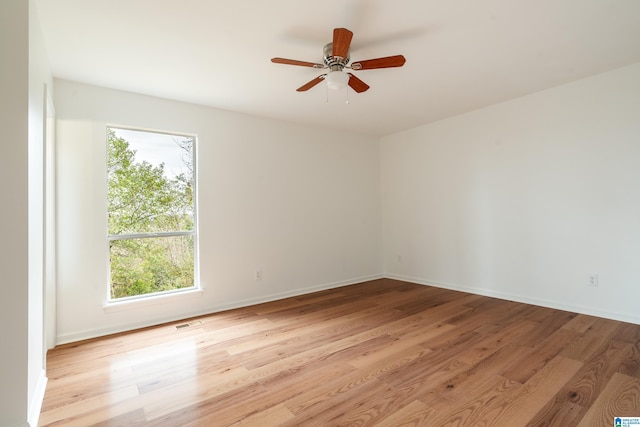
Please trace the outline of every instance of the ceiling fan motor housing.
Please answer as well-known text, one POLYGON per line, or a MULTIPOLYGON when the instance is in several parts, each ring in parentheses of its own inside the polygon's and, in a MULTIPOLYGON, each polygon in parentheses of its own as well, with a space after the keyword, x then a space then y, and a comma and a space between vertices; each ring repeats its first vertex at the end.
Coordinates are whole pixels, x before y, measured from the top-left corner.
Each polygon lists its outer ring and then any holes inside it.
POLYGON ((332 71, 341 71, 348 63, 350 59, 350 54, 348 51, 346 58, 336 57, 333 56, 333 43, 329 43, 324 46, 323 53, 323 61, 326 66, 332 71))

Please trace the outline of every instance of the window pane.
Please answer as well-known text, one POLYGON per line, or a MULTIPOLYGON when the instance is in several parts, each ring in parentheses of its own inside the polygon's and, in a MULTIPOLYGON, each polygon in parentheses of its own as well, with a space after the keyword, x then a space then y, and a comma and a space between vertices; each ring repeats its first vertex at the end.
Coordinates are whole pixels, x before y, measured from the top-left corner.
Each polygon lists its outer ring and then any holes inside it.
POLYGON ((108 233, 112 235, 156 232, 179 231, 194 231, 194 184, 193 151, 194 139, 190 137, 113 128, 108 128, 108 233))
POLYGON ((186 288, 194 286, 194 239, 192 235, 180 236, 115 240, 110 242, 111 299, 113 299, 186 288))

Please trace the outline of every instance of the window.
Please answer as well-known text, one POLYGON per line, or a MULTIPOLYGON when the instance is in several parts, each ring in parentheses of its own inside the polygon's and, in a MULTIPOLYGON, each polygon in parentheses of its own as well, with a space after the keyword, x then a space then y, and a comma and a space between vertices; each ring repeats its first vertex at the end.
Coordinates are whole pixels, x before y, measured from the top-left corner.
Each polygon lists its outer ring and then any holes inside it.
POLYGON ((195 137, 189 136, 107 127, 107 173, 108 177, 107 210, 110 273, 109 282, 109 301, 188 289, 197 287, 196 274, 197 254, 195 176, 195 137))

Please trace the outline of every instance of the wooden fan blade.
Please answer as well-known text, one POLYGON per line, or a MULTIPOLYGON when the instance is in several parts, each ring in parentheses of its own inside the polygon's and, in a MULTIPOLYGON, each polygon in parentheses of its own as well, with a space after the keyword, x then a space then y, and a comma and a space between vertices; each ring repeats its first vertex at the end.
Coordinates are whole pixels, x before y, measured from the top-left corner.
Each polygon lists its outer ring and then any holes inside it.
POLYGON ((332 52, 332 56, 336 57, 347 58, 351 41, 354 34, 349 30, 345 28, 335 28, 333 33, 332 52))
POLYGON ((307 83, 297 89, 298 92, 306 91, 310 89, 322 81, 326 76, 326 74, 324 74, 319 76, 307 83))
POLYGON ((324 68, 326 67, 322 64, 315 63, 295 60, 283 58, 276 57, 271 59, 271 62, 281 64, 291 65, 302 66, 317 68, 324 68))
POLYGON ((364 92, 370 88, 367 84, 357 77, 351 73, 347 73, 350 77, 348 83, 348 84, 352 89, 358 93, 360 93, 364 92))
POLYGON ((365 70, 383 68, 401 67, 405 64, 406 60, 403 55, 396 55, 392 56, 367 60, 354 62, 351 64, 351 68, 355 70, 365 70))

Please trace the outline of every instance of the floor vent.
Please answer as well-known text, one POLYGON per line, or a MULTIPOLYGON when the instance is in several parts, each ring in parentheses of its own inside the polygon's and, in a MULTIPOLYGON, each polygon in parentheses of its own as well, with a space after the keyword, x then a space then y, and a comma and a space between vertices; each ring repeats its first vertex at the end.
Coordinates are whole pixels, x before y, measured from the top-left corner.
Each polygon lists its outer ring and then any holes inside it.
POLYGON ((176 330, 178 330, 192 326, 197 325, 201 325, 203 324, 202 321, 198 320, 193 322, 181 324, 175 326, 176 330))

